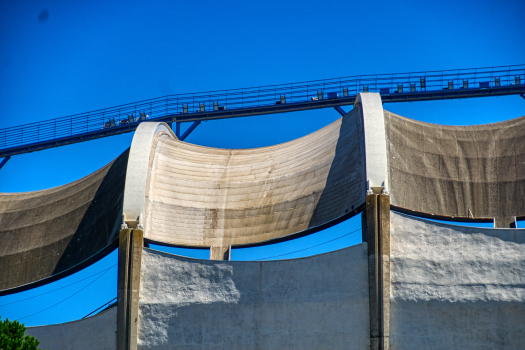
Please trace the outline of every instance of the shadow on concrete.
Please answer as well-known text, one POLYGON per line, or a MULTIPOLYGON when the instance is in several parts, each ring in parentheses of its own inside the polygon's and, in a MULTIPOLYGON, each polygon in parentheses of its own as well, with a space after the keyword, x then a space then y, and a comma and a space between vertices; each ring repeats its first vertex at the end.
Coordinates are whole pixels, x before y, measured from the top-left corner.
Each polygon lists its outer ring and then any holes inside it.
POLYGON ((121 221, 121 216, 125 181, 129 149, 116 158, 99 186, 90 204, 80 222, 74 234, 71 238, 60 259, 53 270, 53 275, 68 269, 78 264, 96 254, 117 239, 121 221))
POLYGON ((343 216, 348 213, 361 206, 365 200, 365 163, 364 140, 362 124, 358 109, 353 109, 342 118, 339 136, 336 147, 335 155, 328 175, 326 185, 317 203, 313 214, 309 223, 309 228, 321 225, 343 216))

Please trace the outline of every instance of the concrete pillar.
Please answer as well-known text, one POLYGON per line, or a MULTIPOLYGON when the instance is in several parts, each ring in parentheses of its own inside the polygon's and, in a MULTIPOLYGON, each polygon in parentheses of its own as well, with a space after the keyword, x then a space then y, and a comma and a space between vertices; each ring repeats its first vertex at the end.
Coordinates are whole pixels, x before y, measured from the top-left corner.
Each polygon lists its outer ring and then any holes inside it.
POLYGON ((117 350, 137 350, 138 332, 139 293, 140 289, 141 265, 143 242, 143 231, 138 229, 122 229, 119 235, 118 279, 118 300, 117 323, 117 350))
POLYGON ((124 350, 128 349, 127 338, 128 340, 127 321, 128 289, 129 254, 130 250, 129 251, 132 229, 124 229, 119 232, 118 270, 118 281, 117 296, 118 300, 117 307, 117 350, 124 350))
POLYGON ((390 310, 390 196, 383 194, 371 194, 366 197, 366 237, 368 249, 369 302, 370 324, 370 340, 371 350, 389 350, 390 310))
POLYGON ((211 246, 210 249, 210 260, 230 260, 231 258, 231 246, 225 246, 227 247, 219 246, 211 246))

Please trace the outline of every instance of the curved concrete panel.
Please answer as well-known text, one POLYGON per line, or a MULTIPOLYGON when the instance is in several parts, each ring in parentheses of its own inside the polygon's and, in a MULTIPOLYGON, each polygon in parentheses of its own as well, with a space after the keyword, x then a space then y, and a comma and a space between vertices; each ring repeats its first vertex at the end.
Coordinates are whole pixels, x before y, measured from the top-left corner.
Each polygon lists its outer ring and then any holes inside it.
POLYGON ((495 229, 464 227, 437 223, 391 212, 391 274, 390 333, 396 349, 515 349, 523 348, 525 329, 525 229, 495 229))
POLYGON ((119 229, 128 152, 126 151, 111 163, 97 171, 75 182, 55 188, 39 191, 23 193, 0 193, 0 267, 0 290, 24 285, 59 273, 69 269, 101 251, 114 240, 119 229))
POLYGON ((26 331, 26 335, 31 335, 37 338, 40 342, 39 348, 50 350, 115 350, 117 347, 116 339, 117 323, 117 308, 113 307, 97 315, 88 318, 66 323, 52 325, 32 327, 27 327, 26 331))
POLYGON ((139 335, 139 349, 193 348, 204 349, 317 349, 365 349, 369 340, 368 295, 366 245, 360 245, 325 254, 300 259, 260 262, 210 261, 186 258, 147 249, 143 249, 140 300, 139 335))
POLYGON ((130 154, 127 166, 126 179, 126 184, 124 192, 124 198, 123 209, 124 221, 131 227, 135 228, 139 221, 139 216, 145 212, 145 199, 148 198, 148 187, 151 171, 152 162, 155 151, 158 138, 163 135, 176 139, 176 136, 166 123, 141 123, 136 130, 132 142, 129 153, 130 154))
POLYGON ((164 135, 159 138, 152 161, 149 189, 145 219, 145 238, 170 244, 203 247, 222 247, 259 242, 295 233, 333 220, 356 208, 364 202, 364 154, 361 121, 357 109, 324 128, 305 137, 282 144, 263 148, 230 150, 211 148, 185 143, 164 135))
POLYGON ((514 216, 525 216, 525 117, 493 124, 469 126, 448 126, 431 124, 413 120, 385 111, 386 131, 388 150, 388 162, 392 204, 409 209, 438 215, 472 217, 495 217, 497 227, 509 227, 514 216))

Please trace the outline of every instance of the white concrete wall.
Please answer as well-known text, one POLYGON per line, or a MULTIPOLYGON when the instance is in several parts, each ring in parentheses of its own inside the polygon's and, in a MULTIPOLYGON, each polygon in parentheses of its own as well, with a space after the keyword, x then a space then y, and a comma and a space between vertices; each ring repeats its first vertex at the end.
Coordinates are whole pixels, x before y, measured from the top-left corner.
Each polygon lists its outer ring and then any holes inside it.
POLYGON ((66 323, 52 325, 32 327, 28 327, 25 334, 35 336, 40 342, 39 349, 56 350, 115 350, 117 346, 116 342, 117 320, 117 308, 114 307, 106 311, 88 318, 66 323))
POLYGON ((139 324, 139 349, 237 349, 241 350, 258 349, 367 349, 369 335, 367 264, 365 255, 366 243, 329 253, 302 259, 260 262, 210 261, 186 258, 155 251, 144 249, 139 324))
POLYGON ((476 228, 448 225, 392 213, 391 260, 391 338, 394 344, 392 350, 403 349, 525 349, 525 230, 476 228))

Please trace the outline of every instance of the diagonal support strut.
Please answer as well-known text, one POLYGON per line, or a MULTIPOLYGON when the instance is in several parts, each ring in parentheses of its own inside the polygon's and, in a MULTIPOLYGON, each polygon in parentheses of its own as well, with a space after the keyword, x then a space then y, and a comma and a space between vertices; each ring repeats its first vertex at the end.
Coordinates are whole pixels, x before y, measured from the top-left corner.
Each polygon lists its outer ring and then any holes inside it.
POLYGON ((179 137, 180 131, 180 125, 181 124, 177 123, 176 130, 176 134, 180 141, 184 141, 184 139, 188 137, 191 132, 201 123, 200 119, 199 121, 195 121, 184 133, 183 135, 179 137))
POLYGON ((347 114, 347 112, 346 112, 339 106, 335 106, 334 109, 342 115, 340 116, 343 116, 347 114))
POLYGON ((6 156, 2 161, 1 163, 0 161, 0 170, 7 162, 11 158, 10 156, 6 156))

